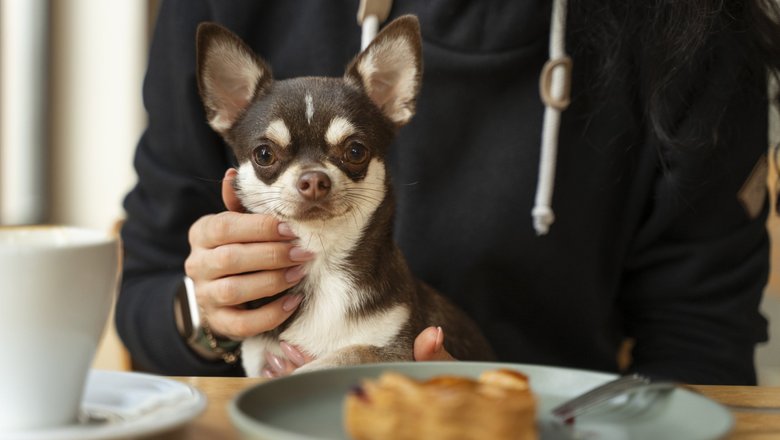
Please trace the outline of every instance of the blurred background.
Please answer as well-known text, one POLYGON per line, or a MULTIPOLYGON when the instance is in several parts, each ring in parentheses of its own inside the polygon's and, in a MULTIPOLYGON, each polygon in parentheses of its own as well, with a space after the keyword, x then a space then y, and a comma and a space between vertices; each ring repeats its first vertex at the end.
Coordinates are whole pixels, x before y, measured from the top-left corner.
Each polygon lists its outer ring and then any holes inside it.
MULTIPOLYGON (((159 0, 0 0, 0 224, 56 223, 82 226, 114 231, 123 217, 122 198, 135 182, 132 160, 135 146, 145 126, 145 114, 140 96, 150 36, 159 0)), ((761 383, 780 385, 780 219, 772 214, 767 226, 773 235, 772 271, 762 308, 770 319, 771 342, 760 347, 757 358, 761 383)), ((110 323, 95 363, 98 368, 125 369, 130 364, 110 323)), ((775 159, 771 145, 780 144, 780 115, 775 108, 770 112, 770 158, 775 159)), ((775 193, 778 177, 773 160, 769 176, 770 189, 775 193)))
POLYGON ((0 115, 0 221, 5 224, 45 223, 65 223, 108 229, 122 217, 121 199, 134 183, 132 160, 134 147, 145 125, 141 94, 150 30, 157 2, 144 0, 0 0, 0 77, 2 81, 0 115))
MULTIPOLYGON (((158 5, 157 0, 0 0, 0 224, 19 224, 42 223, 75 225, 114 231, 123 217, 122 202, 124 195, 134 184, 136 178, 132 165, 134 148, 146 124, 141 92, 150 35, 158 5)), ((96 361, 97 366, 108 369, 126 369, 129 362, 110 321, 96 361)))

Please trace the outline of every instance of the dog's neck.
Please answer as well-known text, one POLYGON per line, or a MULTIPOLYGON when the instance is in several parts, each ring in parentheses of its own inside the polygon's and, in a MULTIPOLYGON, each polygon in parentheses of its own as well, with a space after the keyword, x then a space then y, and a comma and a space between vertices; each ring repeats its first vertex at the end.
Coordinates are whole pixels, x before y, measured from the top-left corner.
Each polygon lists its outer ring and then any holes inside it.
POLYGON ((363 234, 363 229, 367 222, 365 218, 340 217, 327 220, 312 220, 308 221, 284 220, 291 228, 297 237, 296 243, 302 248, 314 253, 317 259, 326 264, 344 261, 353 251, 360 241, 363 234))
MULTIPOLYGON (((327 270, 342 270, 348 264, 352 271, 356 270, 356 266, 362 266, 366 264, 355 264, 357 260, 361 260, 363 256, 368 255, 375 259, 381 259, 391 255, 395 245, 392 239, 393 202, 391 194, 385 194, 379 206, 372 212, 354 212, 344 216, 335 217, 328 220, 297 221, 293 220, 286 220, 297 237, 296 244, 316 255, 314 262, 327 270)), ((379 261, 365 263, 379 263, 379 261)))

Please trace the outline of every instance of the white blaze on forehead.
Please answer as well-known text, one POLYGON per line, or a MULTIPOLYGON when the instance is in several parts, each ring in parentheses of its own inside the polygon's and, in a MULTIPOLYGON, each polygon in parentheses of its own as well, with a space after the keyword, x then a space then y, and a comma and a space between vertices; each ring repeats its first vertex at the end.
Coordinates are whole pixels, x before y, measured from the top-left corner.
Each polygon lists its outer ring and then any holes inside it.
POLYGON ((265 137, 266 137, 281 147, 285 147, 289 145, 291 141, 291 136, 288 128, 284 122, 280 119, 275 119, 270 123, 266 129, 265 133, 265 137))
POLYGON ((356 132, 356 129, 352 123, 343 117, 337 116, 332 119, 325 134, 325 139, 327 143, 334 146, 339 144, 356 132))
POLYGON ((307 120, 308 123, 311 124, 314 113, 313 98, 308 92, 305 97, 305 104, 306 108, 305 112, 307 120))

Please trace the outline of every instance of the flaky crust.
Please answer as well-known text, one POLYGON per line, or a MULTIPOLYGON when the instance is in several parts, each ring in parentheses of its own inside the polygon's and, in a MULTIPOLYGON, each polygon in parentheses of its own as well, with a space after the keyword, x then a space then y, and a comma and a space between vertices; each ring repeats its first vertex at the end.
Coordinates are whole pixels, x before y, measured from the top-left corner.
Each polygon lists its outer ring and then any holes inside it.
POLYGON ((356 440, 407 439, 537 439, 535 418, 536 400, 530 388, 527 376, 514 370, 501 369, 486 371, 476 380, 469 378, 445 375, 435 377, 425 381, 418 381, 394 372, 385 372, 376 381, 368 380, 348 395, 345 401, 345 426, 350 437, 356 440))

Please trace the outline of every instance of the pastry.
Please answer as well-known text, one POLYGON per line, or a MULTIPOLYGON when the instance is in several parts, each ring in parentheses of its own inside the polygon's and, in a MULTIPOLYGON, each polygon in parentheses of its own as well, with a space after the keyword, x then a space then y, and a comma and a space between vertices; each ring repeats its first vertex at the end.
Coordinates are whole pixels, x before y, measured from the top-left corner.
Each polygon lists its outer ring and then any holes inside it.
POLYGON ((536 400, 530 388, 527 376, 519 372, 507 369, 485 371, 477 380, 464 377, 445 375, 419 381, 395 372, 385 372, 376 380, 366 380, 347 395, 344 407, 345 426, 348 434, 353 440, 412 439, 511 439, 522 440, 538 438, 535 418, 536 400))

